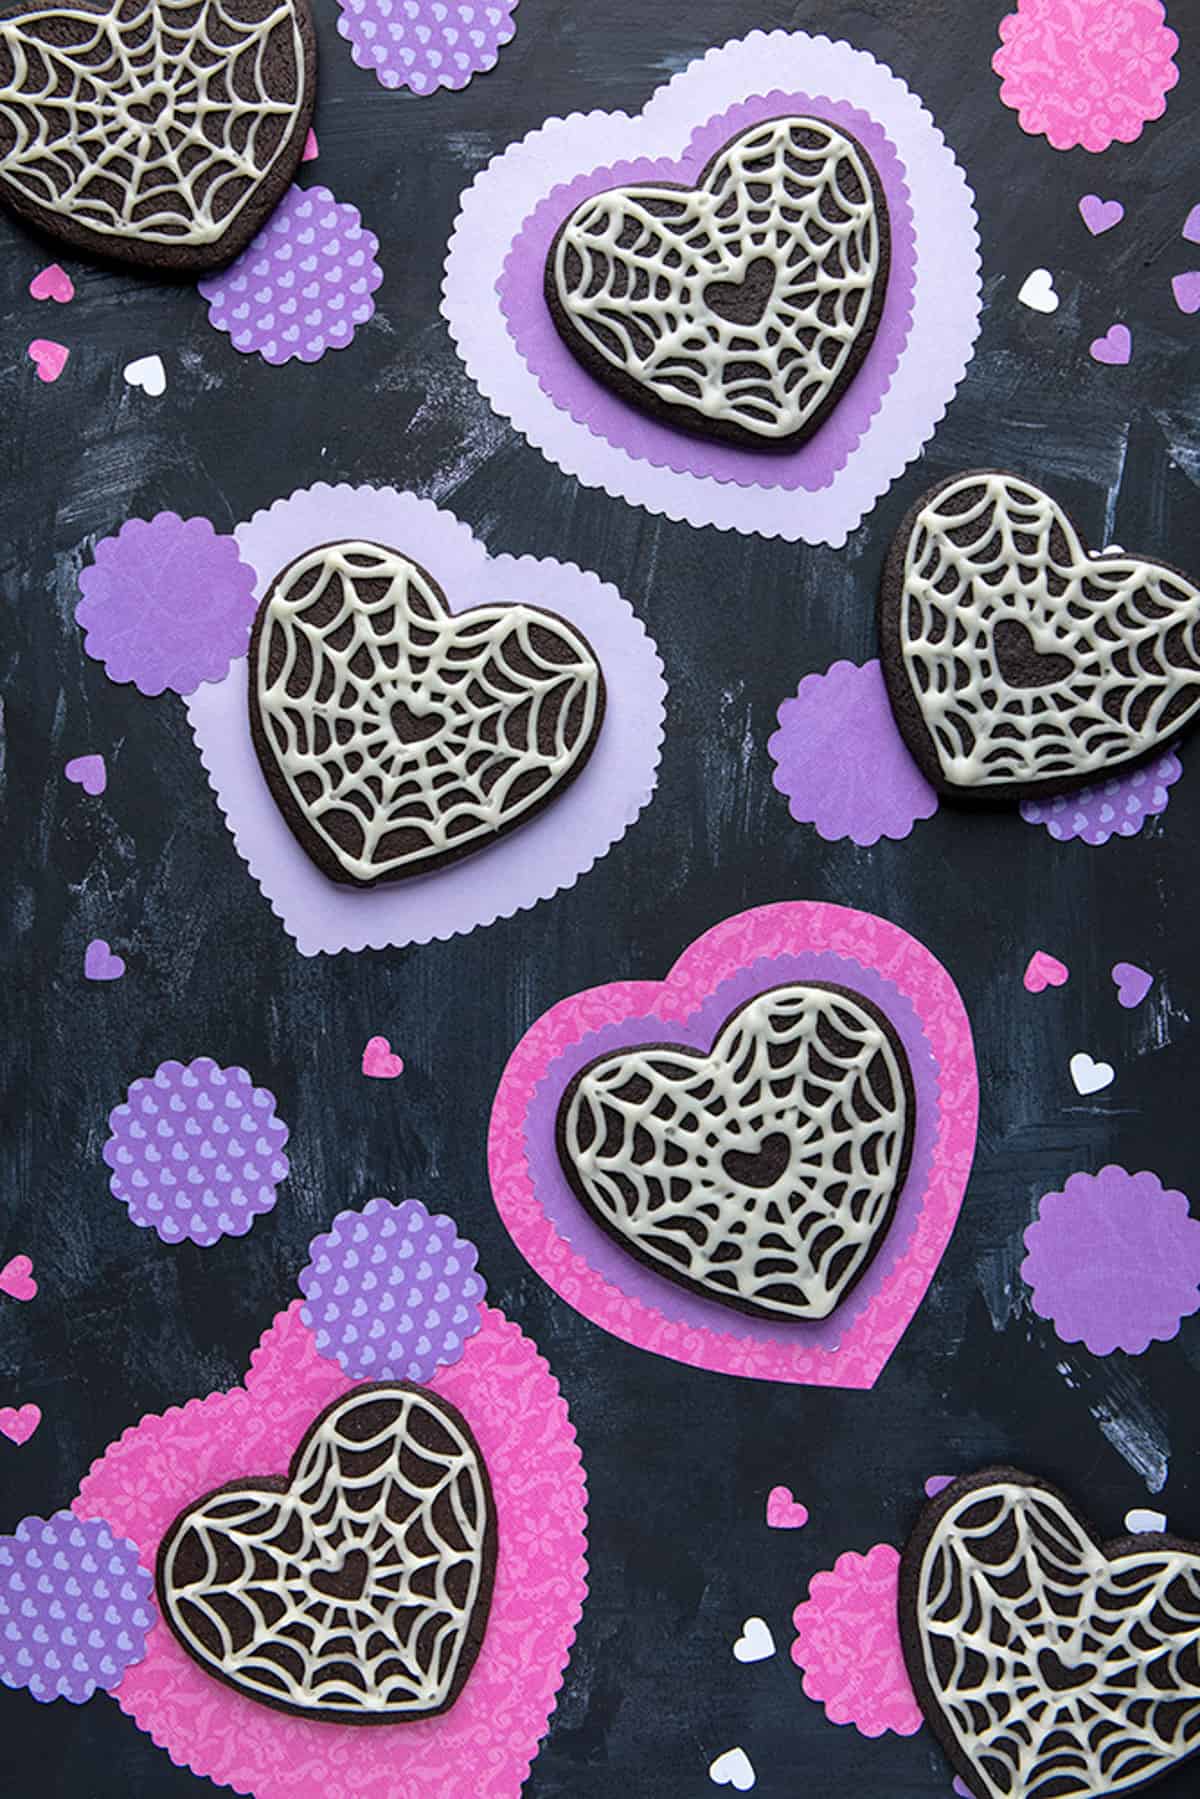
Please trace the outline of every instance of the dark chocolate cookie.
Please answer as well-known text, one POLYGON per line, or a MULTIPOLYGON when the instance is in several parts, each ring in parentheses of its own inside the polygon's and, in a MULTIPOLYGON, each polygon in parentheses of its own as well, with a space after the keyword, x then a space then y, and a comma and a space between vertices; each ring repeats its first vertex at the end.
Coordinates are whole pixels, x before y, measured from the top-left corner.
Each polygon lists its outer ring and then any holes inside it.
POLYGON ((287 190, 301 159, 315 94, 316 44, 307 0, 38 0, 18 0, 0 8, 0 202, 67 247, 165 274, 189 277, 220 266, 247 246, 287 190))
POLYGON ((589 644, 574 627, 553 613, 518 604, 484 605, 452 615, 434 579, 398 550, 347 540, 314 548, 287 566, 274 580, 259 608, 249 650, 249 705, 253 740, 269 786, 286 821, 317 866, 334 881, 360 886, 430 872, 487 845, 536 814, 579 774, 597 741, 605 706, 604 676, 589 644))
POLYGON ((890 1225, 909 1166, 915 1122, 915 1098, 906 1051, 883 1012, 862 996, 837 985, 806 981, 768 989, 727 1017, 709 1054, 671 1043, 652 1043, 603 1055, 579 1070, 564 1092, 557 1113, 557 1152, 568 1183, 593 1219, 632 1256, 678 1284, 750 1315, 783 1321, 826 1319, 865 1273, 890 1225))
POLYGON ((905 518, 889 552, 881 585, 880 620, 883 666, 892 707, 905 742, 927 779, 946 796, 983 801, 1044 797, 1109 778, 1157 751, 1193 721, 1200 704, 1200 591, 1176 568, 1115 552, 1094 555, 1084 548, 1067 514, 1037 485, 1009 473, 975 469, 949 478, 923 496, 905 518))
POLYGON ((885 193, 868 153, 848 132, 820 118, 792 116, 763 121, 733 136, 710 160, 694 188, 666 182, 615 188, 582 201, 559 228, 546 260, 545 294, 556 328, 583 367, 624 399, 676 427, 740 447, 793 449, 825 421, 870 349, 882 311, 891 255, 885 193))
POLYGON ((1103 1799, 1141 1789, 1200 1749, 1200 1546, 1168 1535, 1137 1535, 1103 1543, 1069 1500, 1047 1483, 1010 1468, 998 1467, 955 1481, 924 1508, 901 1561, 899 1618, 906 1665, 923 1713, 956 1770, 978 1799, 1103 1799))
POLYGON ((347 1723, 392 1723, 435 1716, 456 1702, 479 1652, 487 1623, 497 1554, 495 1510, 487 1470, 470 1428, 454 1406, 418 1386, 397 1382, 360 1385, 323 1410, 304 1434, 287 1476, 234 1481, 194 1501, 169 1527, 159 1547, 156 1579, 162 1616, 184 1649, 202 1668, 247 1697, 305 1717, 347 1723))

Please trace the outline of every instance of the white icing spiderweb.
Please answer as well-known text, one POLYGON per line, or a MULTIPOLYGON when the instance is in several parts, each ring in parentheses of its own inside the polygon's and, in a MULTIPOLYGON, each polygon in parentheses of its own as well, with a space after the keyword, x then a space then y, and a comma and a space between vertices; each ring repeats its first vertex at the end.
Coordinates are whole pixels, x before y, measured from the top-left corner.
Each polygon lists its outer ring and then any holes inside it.
POLYGON ((48 213, 68 216, 96 234, 168 245, 203 246, 223 237, 291 138, 304 97, 304 46, 293 0, 123 0, 114 9, 36 4, 0 22, 0 184, 48 213))
POLYGON ((454 1415, 429 1394, 399 1386, 358 1389, 319 1419, 286 1490, 250 1483, 216 1491, 187 1512, 165 1542, 158 1589, 172 1627, 193 1657, 250 1696, 305 1713, 353 1721, 434 1714, 453 1697, 469 1637, 473 1661, 486 1614, 485 1561, 493 1528, 489 1496, 478 1452, 454 1415))
POLYGON ((723 150, 697 190, 640 184, 603 193, 581 203, 566 222, 553 251, 552 278, 559 303, 590 358, 626 388, 675 409, 698 428, 724 425, 751 441, 787 440, 814 426, 845 371, 854 346, 869 324, 876 284, 883 279, 881 213, 863 155, 852 141, 823 120, 797 116, 769 121, 740 134, 723 150))
POLYGON ((542 805, 587 757, 597 728, 604 689, 599 668, 583 639, 561 619, 522 605, 481 606, 451 616, 427 575, 400 553, 377 545, 347 542, 317 548, 288 567, 265 601, 251 680, 269 754, 275 761, 296 814, 345 874, 361 883, 406 874, 477 847, 542 805))
POLYGON ((585 1069, 565 1094, 560 1109, 560 1152, 566 1174, 583 1203, 612 1234, 660 1271, 753 1313, 779 1318, 820 1319, 829 1316, 858 1277, 890 1221, 908 1160, 912 1127, 903 1053, 872 1008, 846 992, 810 984, 772 988, 727 1019, 709 1056, 663 1044, 616 1052, 585 1069))
POLYGON ((899 618, 900 650, 945 782, 966 788, 1102 777, 1125 761, 1147 752, 1190 721, 1200 704, 1200 593, 1169 569, 1122 555, 1088 556, 1062 512, 1044 491, 1008 475, 989 473, 963 476, 936 491, 918 516, 908 543, 899 618))
POLYGON ((1200 1746, 1200 1563, 1194 1555, 1154 1547, 1108 1559, 1054 1494, 1024 1485, 1001 1483, 968 1491, 940 1519, 920 1565, 917 1612, 925 1674, 940 1708, 991 1799, 1095 1799, 1139 1787, 1200 1746))

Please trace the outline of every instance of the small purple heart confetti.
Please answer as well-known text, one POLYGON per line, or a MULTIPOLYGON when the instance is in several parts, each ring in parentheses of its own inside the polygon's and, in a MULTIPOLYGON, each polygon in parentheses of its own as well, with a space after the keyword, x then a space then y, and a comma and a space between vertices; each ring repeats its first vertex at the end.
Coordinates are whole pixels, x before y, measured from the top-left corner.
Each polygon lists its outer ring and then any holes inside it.
POLYGON ((73 758, 66 763, 64 771, 66 778, 73 783, 79 785, 89 795, 96 796, 104 793, 107 783, 105 758, 96 752, 73 758))
POLYGON ((1126 962, 1119 962, 1111 968, 1111 977, 1117 988, 1118 1003, 1125 1009, 1135 1009, 1146 997, 1153 985, 1153 976, 1141 968, 1126 962))
POLYGON ((1126 325, 1117 322, 1101 337, 1094 339, 1089 346, 1089 353, 1094 361, 1108 366, 1126 366, 1131 359, 1132 347, 1131 333, 1126 325))
POLYGON ((1189 242, 1200 244, 1200 202, 1190 209, 1182 229, 1182 237, 1189 242))
POLYGON ((1190 316, 1200 310, 1200 270, 1191 270, 1176 275, 1172 280, 1172 291, 1178 310, 1190 316))
POLYGON ((953 1477, 942 1475, 937 1475, 928 1478, 923 1486, 927 1498, 932 1499, 945 1490, 953 1483, 953 1477))
POLYGON ((1078 203, 1078 210, 1089 232, 1094 236, 1099 236, 1115 227, 1124 217, 1124 206, 1117 200, 1102 200, 1098 195, 1089 193, 1083 196, 1078 203))
POLYGON ((106 940, 97 939, 89 942, 85 951, 84 966, 85 977, 90 981, 103 982, 120 979, 126 971, 125 960, 112 952, 106 940))

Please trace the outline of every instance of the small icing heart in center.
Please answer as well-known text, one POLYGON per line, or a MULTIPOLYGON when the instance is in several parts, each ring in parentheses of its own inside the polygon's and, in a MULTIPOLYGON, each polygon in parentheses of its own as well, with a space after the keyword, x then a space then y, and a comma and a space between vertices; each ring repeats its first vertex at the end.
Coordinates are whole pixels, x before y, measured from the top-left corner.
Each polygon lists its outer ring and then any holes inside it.
POLYGON ((756 327, 762 319, 771 300, 775 283, 775 266, 769 258, 762 256, 750 260, 742 281, 721 281, 709 283, 703 290, 703 299, 707 308, 728 323, 749 328, 756 327))
POLYGON ((330 1572, 315 1570, 311 1576, 311 1584, 316 1591, 328 1597, 351 1603, 359 1601, 365 1589, 369 1571, 369 1561, 365 1552, 355 1548, 346 1554, 337 1570, 330 1572))
POLYGON ((1056 1692, 1070 1692, 1086 1686, 1095 1679, 1097 1671, 1095 1664, 1083 1663, 1073 1665, 1065 1663, 1053 1649, 1043 1649, 1038 1655, 1038 1669, 1045 1683, 1056 1692))
POLYGON ((741 1186, 756 1189, 766 1189, 775 1185, 787 1170, 790 1159, 790 1145, 788 1137, 782 1133, 771 1133, 752 1151, 729 1150, 722 1155, 722 1168, 732 1181, 741 1186))
POLYGON ((998 671, 1007 685, 1019 689, 1047 687, 1068 679, 1073 671, 1073 662, 1067 655, 1039 650, 1028 627, 1019 620, 1009 618, 998 621, 993 630, 993 644, 998 671))
POLYGON ((389 715, 391 726, 397 737, 404 743, 415 743, 424 742, 437 735, 442 722, 438 712, 423 713, 417 711, 403 700, 397 700, 391 705, 389 715))

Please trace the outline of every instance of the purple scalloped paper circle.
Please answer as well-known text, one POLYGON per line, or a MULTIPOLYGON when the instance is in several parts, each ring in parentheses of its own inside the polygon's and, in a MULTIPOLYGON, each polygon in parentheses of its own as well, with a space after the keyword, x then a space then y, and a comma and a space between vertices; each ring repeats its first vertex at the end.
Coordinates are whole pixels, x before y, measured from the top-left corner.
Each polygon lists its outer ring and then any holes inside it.
POLYGON ((1130 838, 1140 832, 1149 819, 1164 812, 1169 802, 1169 789, 1179 778, 1183 769, 1176 753, 1171 750, 1132 772, 1051 800, 1024 800, 1019 810, 1026 823, 1042 825, 1056 841, 1080 840, 1093 847, 1102 846, 1115 836, 1130 838))
POLYGON ((937 1138, 940 1107, 938 1067, 913 1003, 877 971, 833 951, 760 958, 716 988, 685 1021, 652 1013, 600 1027, 567 1049, 554 1062, 534 1093, 526 1119, 525 1146, 529 1173, 537 1200, 556 1232, 603 1278, 677 1325, 732 1334, 754 1342, 794 1342, 801 1332, 808 1347, 835 1352, 843 1333, 875 1295, 908 1246, 921 1211, 937 1138), (594 1222, 566 1183, 556 1149, 557 1104, 574 1073, 599 1055, 649 1042, 670 1042, 708 1051, 730 1013, 771 986, 805 980, 833 981, 860 993, 885 1012, 908 1055, 916 1098, 916 1122, 910 1166, 893 1221, 873 1262, 840 1308, 826 1321, 787 1325, 732 1313, 728 1307, 677 1286, 631 1256, 594 1222))
POLYGON ((156 1625, 152 1575, 139 1565, 137 1545, 114 1535, 102 1519, 78 1519, 68 1510, 46 1517, 26 1516, 11 1535, 0 1536, 0 1683, 11 1689, 26 1688, 39 1703, 63 1698, 73 1705, 85 1703, 97 1689, 113 1690, 129 1667, 145 1658, 147 1633, 156 1625))
POLYGON ((1200 1310, 1200 1222, 1191 1217, 1188 1198, 1179 1190, 1165 1190, 1157 1176, 1147 1171, 1131 1175, 1118 1165, 1107 1165, 1096 1175, 1073 1173, 1062 1191, 1044 1195, 1039 1204, 1039 1217, 1024 1233, 1027 1255, 1019 1271, 1032 1292, 1034 1311, 1051 1322, 1062 1343, 1082 1342, 1096 1356, 1106 1356, 1118 1349, 1134 1355, 1143 1353, 1152 1341, 1168 1341, 1178 1333, 1183 1318, 1200 1310))
POLYGON ((247 1070, 237 1066, 222 1068, 210 1057, 200 1057, 185 1065, 173 1060, 161 1063, 152 1076, 135 1079, 125 1100, 109 1114, 110 1135, 101 1153, 112 1174, 109 1190, 128 1210, 132 1224, 153 1229, 166 1244, 187 1240, 208 1248, 225 1235, 244 1236, 258 1216, 274 1208, 277 1187, 290 1171, 284 1150, 290 1131, 276 1113, 274 1096, 267 1089, 255 1087, 247 1070))
POLYGON ((197 284, 208 305, 209 323, 230 336, 234 348, 246 354, 256 353, 274 367, 295 359, 312 364, 327 352, 348 347, 358 326, 370 320, 376 308, 372 297, 384 278, 377 261, 378 239, 363 227, 360 213, 352 204, 338 202, 328 187, 292 187, 258 234, 231 266, 197 284))
MULTIPOLYGON (((755 32, 709 51, 657 90, 639 114, 593 112, 550 120, 490 162, 465 192, 447 253, 442 310, 465 369, 494 409, 562 471, 631 504, 688 523, 838 547, 929 440, 963 378, 978 335, 981 298, 977 221, 967 180, 921 101, 871 54, 803 31, 755 32), (578 369, 546 318, 535 318, 539 255, 552 212, 560 221, 577 182, 607 184, 607 172, 628 166, 678 170, 702 123, 731 119, 754 96, 825 96, 825 106, 867 119, 880 153, 907 190, 913 243, 911 312, 905 346, 881 396, 870 402, 861 371, 814 443, 827 458, 825 486, 741 484, 749 452, 702 445, 627 408, 578 369), (501 303, 516 242, 528 225, 522 256, 520 332, 531 331, 573 391, 639 445, 638 455, 573 417, 530 370, 501 303), (648 441, 670 461, 649 461, 640 451, 648 441), (863 397, 867 417, 855 417, 856 392, 863 397), (842 432, 845 454, 829 453, 842 432)), ((888 332, 871 351, 881 361, 897 349, 888 332)), ((800 450, 793 465, 815 480, 815 451, 805 464, 800 450)), ((771 451, 771 481, 778 483, 779 461, 771 451)))
POLYGON ((469 1338, 480 1329, 485 1284, 476 1271, 477 1252, 473 1244, 459 1237, 453 1220, 444 1214, 431 1215, 421 1201, 407 1200, 397 1204, 376 1197, 361 1210, 339 1212, 328 1232, 316 1237, 310 1246, 310 1260, 298 1279, 305 1303, 300 1312, 322 1355, 337 1361, 349 1379, 428 1382, 439 1367, 457 1363, 469 1338))
POLYGON ((353 62, 372 73, 385 89, 407 88, 419 97, 446 88, 460 91, 476 75, 496 66, 501 48, 513 39, 517 27, 511 15, 518 0, 338 0, 340 13, 336 29, 350 45, 353 62))
POLYGON ((85 631, 84 649, 117 684, 131 682, 148 698, 169 689, 186 697, 204 683, 224 680, 233 661, 246 654, 256 607, 253 570, 241 560, 234 537, 218 534, 209 519, 162 512, 150 520, 129 519, 116 535, 97 542, 92 563, 80 572, 75 620, 85 631))
POLYGON ((802 679, 796 694, 778 707, 779 729, 768 741, 768 752, 776 764, 773 785, 788 798, 790 815, 799 822, 813 824, 822 838, 831 843, 847 837, 863 848, 876 844, 882 836, 895 841, 908 837, 916 821, 933 816, 939 799, 909 754, 895 722, 878 659, 860 666, 843 660, 802 679))
POLYGON ((696 130, 683 156, 676 160, 643 160, 599 168, 557 188, 529 215, 515 239, 498 285, 501 306, 518 350, 545 393, 577 422, 635 458, 699 477, 787 491, 824 489, 842 468, 878 411, 907 341, 911 320, 916 251, 908 191, 895 149, 879 125, 858 108, 822 96, 774 91, 734 105, 696 130), (789 113, 816 115, 852 133, 872 157, 886 193, 892 240, 890 272, 880 322, 865 360, 824 425, 796 450, 752 451, 708 442, 664 424, 616 396, 583 369, 557 332, 544 297, 544 266, 553 238, 565 218, 585 199, 621 184, 664 181, 694 186, 706 164, 730 138, 753 124, 789 113))
POLYGON ((465 524, 429 501, 389 488, 317 485, 278 501, 236 529, 241 554, 256 568, 260 595, 287 563, 313 546, 341 538, 363 538, 401 550, 431 572, 446 595, 451 613, 482 603, 513 601, 546 608, 572 622, 590 641, 605 673, 605 717, 592 755, 566 792, 518 829, 443 870, 368 889, 352 889, 326 879, 302 850, 278 811, 254 752, 248 724, 246 663, 236 663, 225 682, 201 689, 188 704, 188 719, 215 796, 249 871, 303 955, 441 941, 528 908, 574 882, 617 842, 650 801, 657 781, 667 690, 656 646, 624 597, 593 573, 550 559, 490 557, 465 524))

